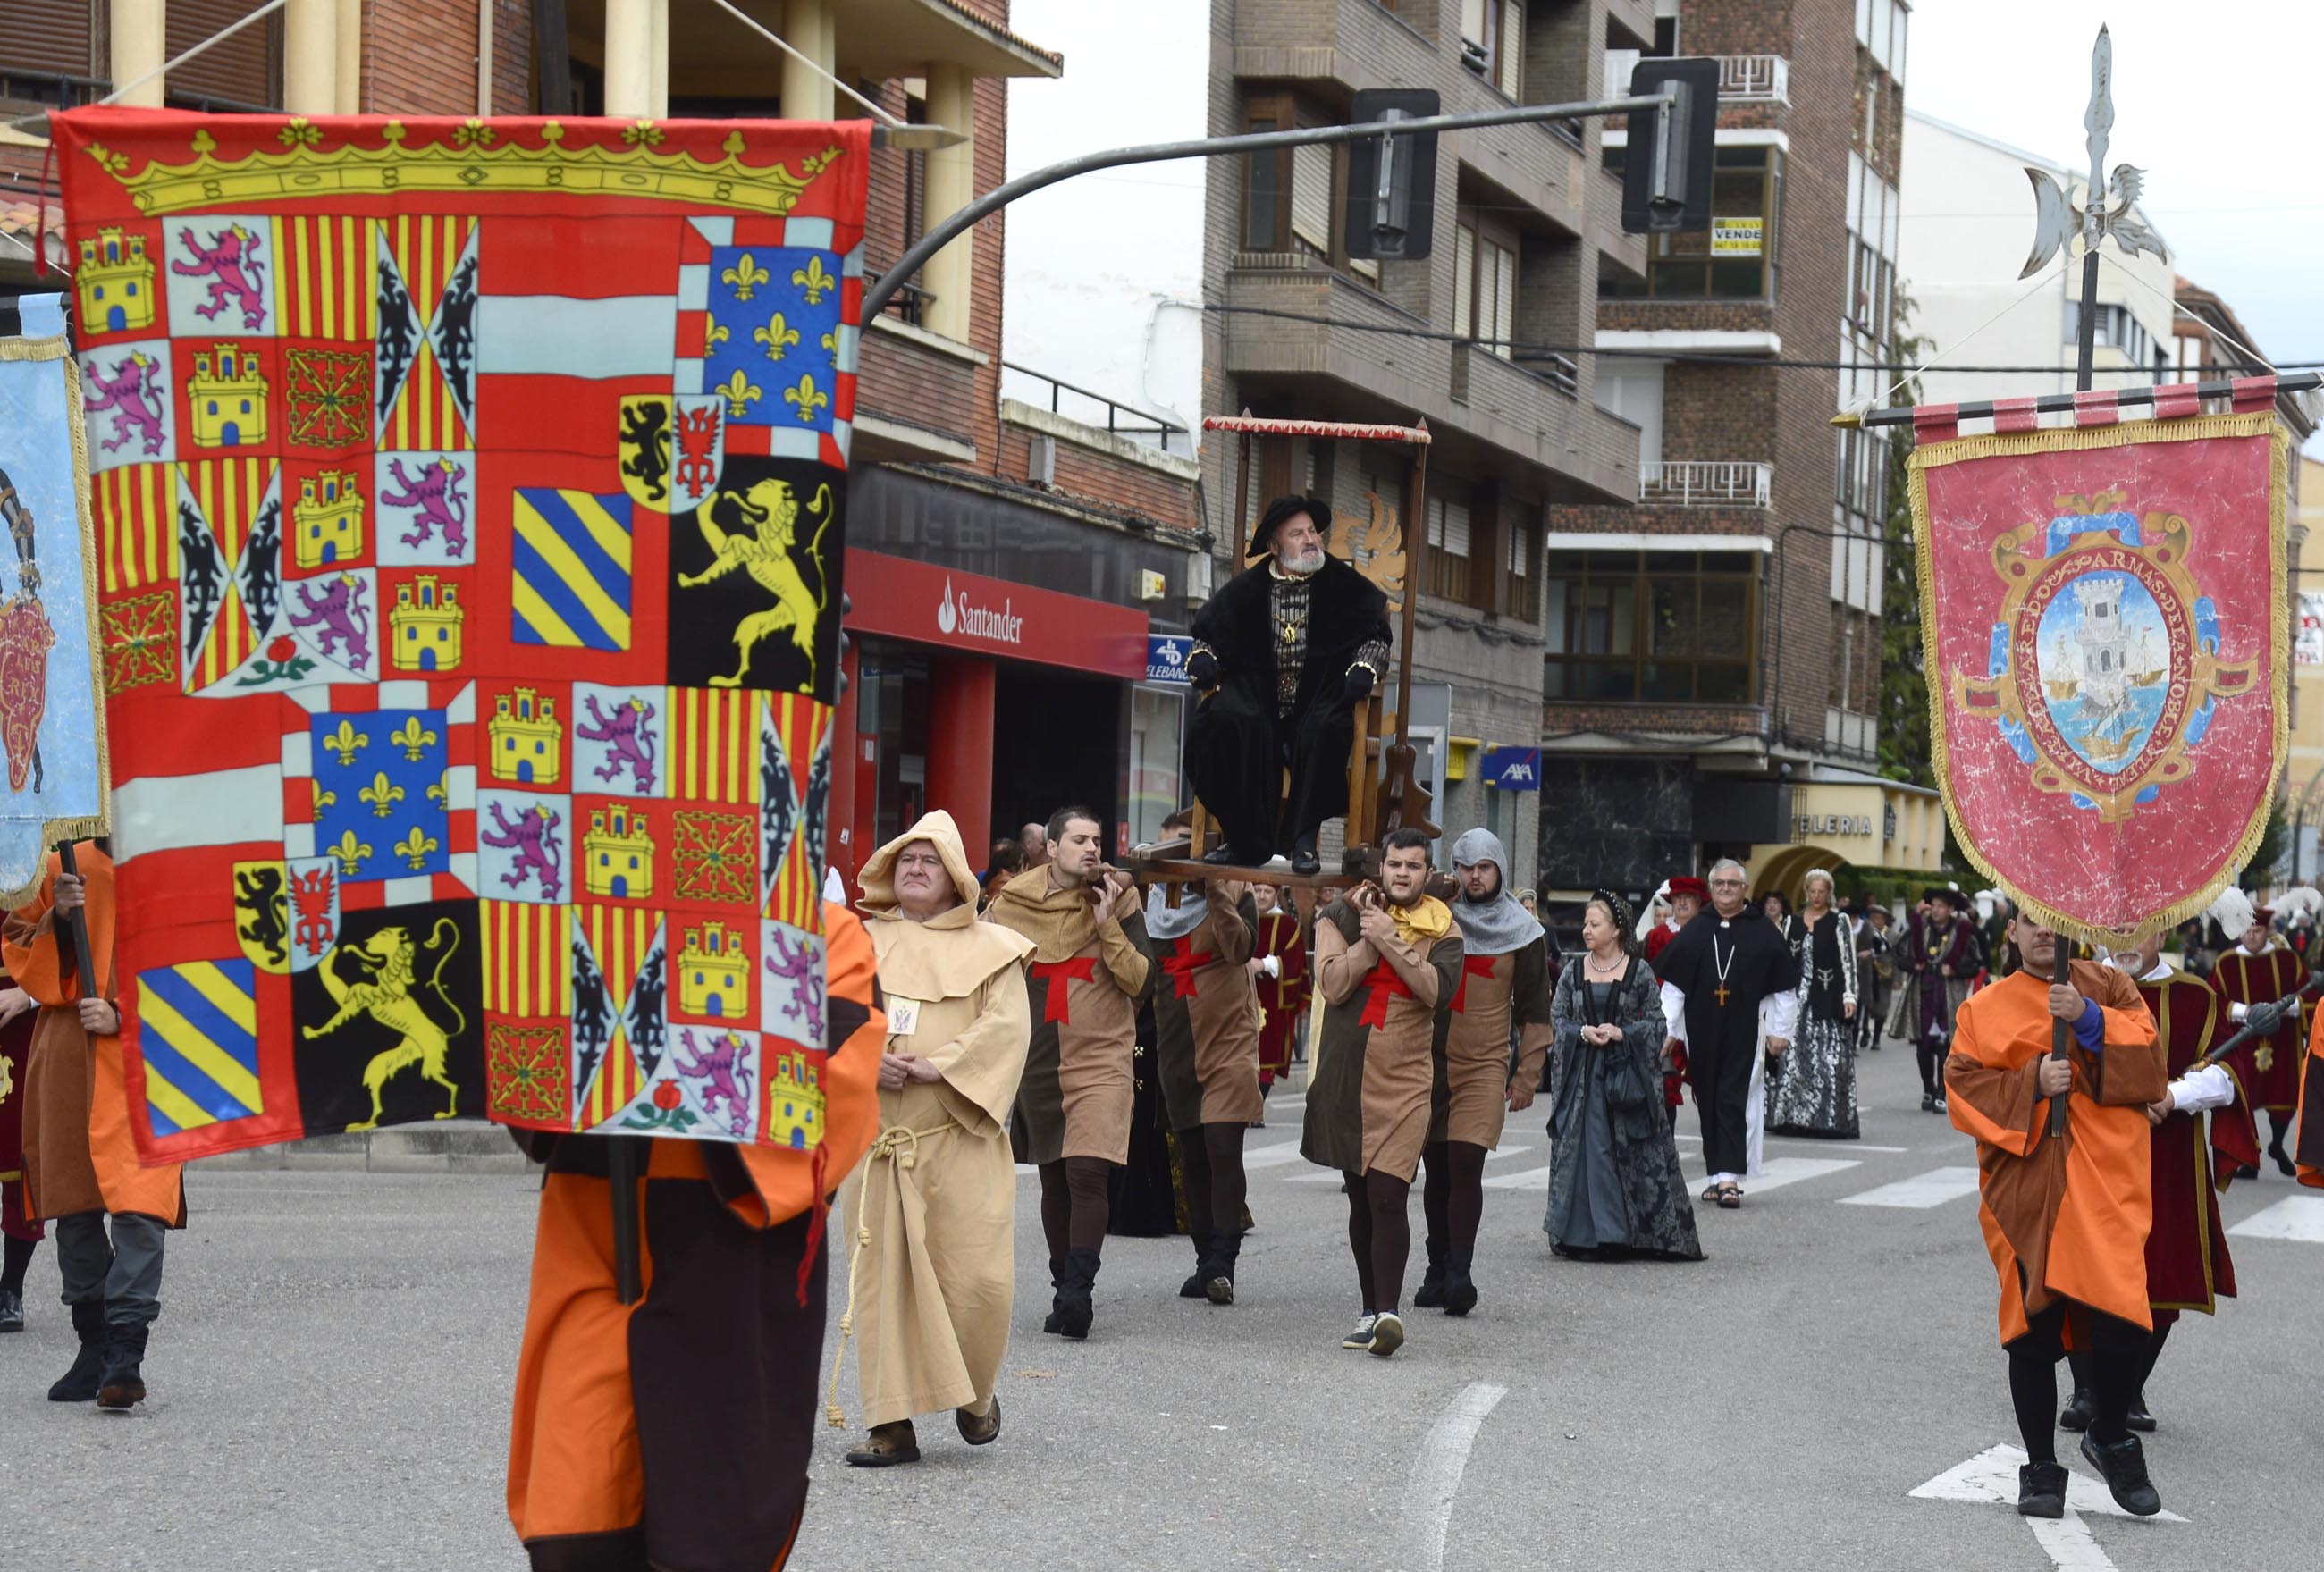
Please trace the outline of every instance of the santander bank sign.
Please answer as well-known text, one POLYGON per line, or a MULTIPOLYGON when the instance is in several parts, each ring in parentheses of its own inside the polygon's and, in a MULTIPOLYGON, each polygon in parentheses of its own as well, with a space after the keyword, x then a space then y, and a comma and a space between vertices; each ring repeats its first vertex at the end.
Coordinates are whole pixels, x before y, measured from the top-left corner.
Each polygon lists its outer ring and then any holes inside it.
POLYGON ((1022 646, 1025 619, 1013 611, 1014 596, 1004 596, 998 609, 973 602, 967 591, 955 592, 947 574, 935 618, 939 631, 948 638, 959 636, 1016 648, 1022 646))

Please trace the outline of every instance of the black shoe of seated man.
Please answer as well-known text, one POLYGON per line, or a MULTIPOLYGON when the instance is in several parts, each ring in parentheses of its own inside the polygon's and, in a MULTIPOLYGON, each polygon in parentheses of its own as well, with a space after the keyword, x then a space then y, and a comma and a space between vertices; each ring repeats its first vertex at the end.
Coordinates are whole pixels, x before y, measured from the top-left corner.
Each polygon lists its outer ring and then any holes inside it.
POLYGON ((49 1388, 48 1400, 58 1402, 88 1402, 98 1394, 106 1333, 104 1303, 100 1299, 78 1302, 70 1306, 73 1328, 79 1337, 79 1349, 71 1368, 49 1388))
POLYGON ((1313 877, 1320 872, 1321 864, 1314 836, 1303 836, 1295 841, 1290 855, 1290 866, 1294 874, 1302 877, 1313 877))
POLYGON ((1205 864, 1213 866, 1241 866, 1245 860, 1230 842, 1222 841, 1204 853, 1202 860, 1205 864))
POLYGON ((2158 1422, 2147 1406, 2143 1393, 2134 1396, 2129 1405, 2126 1419, 2126 1427, 2133 1431, 2150 1433, 2158 1430, 2158 1422))
POLYGON ((2061 1411, 2058 1421, 2060 1428, 2076 1433, 2087 1432, 2093 1420, 2092 1396, 2088 1388, 2077 1386, 2065 1408, 2061 1411))
POLYGON ((2116 1503, 2131 1514, 2143 1517, 2154 1515, 2162 1510, 2160 1495, 2149 1479, 2141 1443, 2135 1435, 2126 1435, 2119 1443, 2101 1444, 2094 1435, 2085 1434, 2080 1446, 2082 1454, 2104 1476, 2116 1503))
POLYGON ((2061 1464, 2052 1462, 2023 1464, 2018 1470, 2020 1490, 2017 1509, 2022 1516, 2061 1520, 2064 1515, 2069 1474, 2061 1464))

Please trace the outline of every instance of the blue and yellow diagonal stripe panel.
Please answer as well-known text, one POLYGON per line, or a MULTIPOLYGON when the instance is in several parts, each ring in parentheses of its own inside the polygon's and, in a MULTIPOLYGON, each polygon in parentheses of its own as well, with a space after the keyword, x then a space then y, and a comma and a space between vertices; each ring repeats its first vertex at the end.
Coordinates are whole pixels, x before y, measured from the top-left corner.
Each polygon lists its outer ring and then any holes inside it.
POLYGON ((140 972, 139 1036, 152 1126, 158 1136, 256 1115, 263 1110, 256 1037, 255 968, 249 960, 242 959, 149 970, 140 972))
POLYGON ((526 488, 517 491, 514 506, 512 639, 518 644, 622 651, 630 648, 632 595, 632 503, 625 492, 603 495, 571 490, 526 488))

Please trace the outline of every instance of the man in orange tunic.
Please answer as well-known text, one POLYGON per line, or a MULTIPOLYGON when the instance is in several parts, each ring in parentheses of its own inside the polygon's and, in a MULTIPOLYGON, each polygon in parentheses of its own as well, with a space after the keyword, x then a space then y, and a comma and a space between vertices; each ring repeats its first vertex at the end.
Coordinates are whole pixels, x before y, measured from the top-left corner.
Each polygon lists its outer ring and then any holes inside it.
POLYGON ((1969 997, 1959 1011, 1945 1073, 1950 1118, 1978 1141, 1981 1226, 2000 1281, 2000 1335, 2008 1357, 2012 1396, 2029 1461, 2021 1470, 2019 1511, 2030 1516, 2062 1517, 2067 1477, 2054 1453, 2055 1366, 2068 1347, 2089 1350, 2093 1419, 2080 1447, 2126 1512, 2146 1516, 2161 1511, 2138 1439, 2126 1423, 2153 1329, 2144 1253, 2153 1214, 2150 1126, 2146 1110, 2169 1086, 2154 1022, 2130 977, 2096 962, 2074 962, 2070 984, 2052 984, 2057 935, 2021 913, 2009 928, 2025 968, 1969 997), (2049 1135, 2049 1098, 2068 1094, 2068 1125, 2063 1140, 2049 1135), (2054 1018, 2072 1027, 2067 1058, 2049 1057, 2054 1018))
POLYGON ((114 965, 115 868, 103 841, 83 841, 74 848, 78 876, 63 874, 52 851, 40 891, 5 920, 5 961, 10 974, 41 1007, 26 1070, 23 1170, 33 1218, 54 1221, 63 1292, 80 1346, 74 1365, 48 1392, 51 1402, 97 1402, 106 1409, 126 1410, 145 1397, 141 1366, 152 1322, 159 1316, 164 1231, 185 1226, 181 1164, 140 1167, 132 1135, 114 965), (81 979, 65 912, 84 909, 95 979, 81 979))
POLYGON ((873 1141, 885 1016, 876 1004, 872 946, 860 922, 841 906, 824 905, 827 993, 822 1142, 811 1163, 790 1150, 674 1138, 637 1137, 647 1148, 638 1193, 641 1299, 622 1304, 615 1282, 609 1139, 598 1135, 512 1132, 534 1160, 546 1163, 512 1426, 506 1503, 536 1572, 635 1572, 651 1566, 706 1572, 779 1572, 788 1559, 804 1504, 823 1335, 828 1246, 822 1207, 873 1141))

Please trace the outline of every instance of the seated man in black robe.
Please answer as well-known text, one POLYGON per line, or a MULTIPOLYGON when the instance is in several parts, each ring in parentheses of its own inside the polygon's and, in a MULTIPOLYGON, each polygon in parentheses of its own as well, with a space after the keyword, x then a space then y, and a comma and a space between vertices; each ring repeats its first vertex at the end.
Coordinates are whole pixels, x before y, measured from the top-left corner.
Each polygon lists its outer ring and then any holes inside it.
POLYGON ((1319 872, 1316 836, 1323 821, 1347 812, 1346 770, 1353 736, 1351 709, 1370 694, 1384 675, 1390 638, 1384 594, 1353 567, 1323 549, 1331 512, 1320 499, 1292 495, 1270 502, 1256 530, 1249 555, 1267 560, 1238 575, 1215 594, 1193 621, 1196 643, 1187 668, 1194 685, 1206 691, 1190 726, 1186 763, 1198 797, 1222 828, 1222 842, 1205 858, 1213 863, 1257 867, 1286 850, 1296 874, 1319 872), (1291 773, 1287 797, 1281 787, 1286 768, 1291 773))

